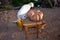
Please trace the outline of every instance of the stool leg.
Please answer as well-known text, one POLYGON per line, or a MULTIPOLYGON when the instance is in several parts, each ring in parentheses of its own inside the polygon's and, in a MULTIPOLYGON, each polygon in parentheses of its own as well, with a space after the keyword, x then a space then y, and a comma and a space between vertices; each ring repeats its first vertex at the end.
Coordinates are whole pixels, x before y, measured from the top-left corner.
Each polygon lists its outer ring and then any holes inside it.
POLYGON ((20 28, 19 26, 18 29, 21 33, 22 29, 21 26, 20 28))
POLYGON ((39 36, 40 30, 40 26, 37 26, 37 39, 39 36))
POLYGON ((26 40, 28 40, 29 33, 28 32, 28 27, 25 27, 25 36, 26 40))

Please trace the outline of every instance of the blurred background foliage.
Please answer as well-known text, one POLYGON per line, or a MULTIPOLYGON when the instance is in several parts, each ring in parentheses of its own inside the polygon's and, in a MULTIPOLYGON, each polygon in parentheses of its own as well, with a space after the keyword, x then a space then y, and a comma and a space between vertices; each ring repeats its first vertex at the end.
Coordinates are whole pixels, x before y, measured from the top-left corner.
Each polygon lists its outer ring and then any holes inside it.
POLYGON ((14 6, 22 6, 23 4, 26 4, 30 2, 34 2, 35 7, 37 7, 39 4, 42 8, 45 5, 51 7, 48 1, 45 1, 45 2, 41 0, 22 0, 22 1, 21 0, 12 0, 12 3, 14 6), (44 3, 43 2, 44 2, 44 3), (44 4, 44 5, 43 5, 44 4))
POLYGON ((0 8, 7 9, 12 9, 14 7, 10 5, 3 5, 1 6, 0 7, 0 8))
POLYGON ((12 4, 15 6, 23 6, 21 5, 26 4, 30 2, 34 2, 34 0, 12 0, 12 4))
POLYGON ((21 6, 30 2, 33 2, 36 8, 37 7, 46 7, 51 8, 55 5, 52 5, 52 3, 55 3, 49 0, 0 0, 0 8, 11 9, 11 8, 20 6, 21 8, 21 6))

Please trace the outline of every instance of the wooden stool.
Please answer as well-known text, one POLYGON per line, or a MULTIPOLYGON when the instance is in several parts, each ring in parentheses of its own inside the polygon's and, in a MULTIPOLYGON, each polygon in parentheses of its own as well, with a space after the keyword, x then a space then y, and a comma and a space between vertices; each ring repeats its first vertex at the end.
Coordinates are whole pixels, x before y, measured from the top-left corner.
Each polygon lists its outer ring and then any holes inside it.
POLYGON ((23 20, 23 25, 19 20, 17 24, 19 25, 17 26, 22 26, 22 29, 24 29, 26 38, 27 40, 30 34, 37 34, 37 39, 40 32, 40 28, 43 27, 43 29, 45 25, 46 27, 46 22, 41 22, 43 21, 38 22, 34 22, 30 21, 27 19, 25 20, 23 20), (29 28, 36 28, 36 32, 31 32, 30 33, 29 28))
POLYGON ((41 27, 45 28, 43 27, 46 26, 46 23, 43 22, 43 23, 40 22, 38 23, 34 24, 36 23, 27 24, 23 24, 24 26, 25 31, 26 39, 28 38, 30 34, 37 34, 37 39, 40 32, 41 27), (29 28, 34 28, 32 27, 36 28, 37 32, 31 32, 30 33, 29 28))
POLYGON ((38 37, 38 36, 40 32, 40 28, 43 27, 44 29, 44 25, 45 27, 47 23, 45 22, 39 21, 41 22, 33 22, 25 20, 24 22, 23 20, 24 32, 25 30, 26 39, 28 39, 29 35, 32 34, 37 34, 37 39, 38 37), (30 33, 29 28, 36 28, 37 31, 35 32, 31 32, 30 33))

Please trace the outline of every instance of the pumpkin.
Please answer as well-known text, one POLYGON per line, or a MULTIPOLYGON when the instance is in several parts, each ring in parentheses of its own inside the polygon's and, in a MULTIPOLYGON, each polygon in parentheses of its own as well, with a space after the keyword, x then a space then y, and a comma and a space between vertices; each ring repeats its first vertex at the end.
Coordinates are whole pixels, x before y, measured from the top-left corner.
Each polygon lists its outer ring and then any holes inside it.
POLYGON ((27 14, 30 19, 30 20, 35 21, 41 21, 43 18, 43 12, 38 9, 31 9, 27 14))

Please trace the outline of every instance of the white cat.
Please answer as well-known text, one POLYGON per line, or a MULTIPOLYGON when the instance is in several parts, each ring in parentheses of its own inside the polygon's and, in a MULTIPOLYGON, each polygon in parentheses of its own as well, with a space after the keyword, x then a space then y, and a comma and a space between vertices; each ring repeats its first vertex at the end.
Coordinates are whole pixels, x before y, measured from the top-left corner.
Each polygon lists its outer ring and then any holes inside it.
POLYGON ((25 19, 26 19, 27 15, 27 12, 31 9, 29 8, 34 7, 34 3, 30 2, 30 3, 23 5, 20 10, 19 10, 17 14, 17 19, 18 17, 17 21, 12 21, 13 22, 17 22, 18 20, 25 19))
POLYGON ((31 1, 31 3, 23 5, 19 11, 18 11, 17 15, 18 19, 21 18, 21 19, 25 19, 27 16, 27 12, 31 9, 29 8, 34 7, 34 5, 31 1))

